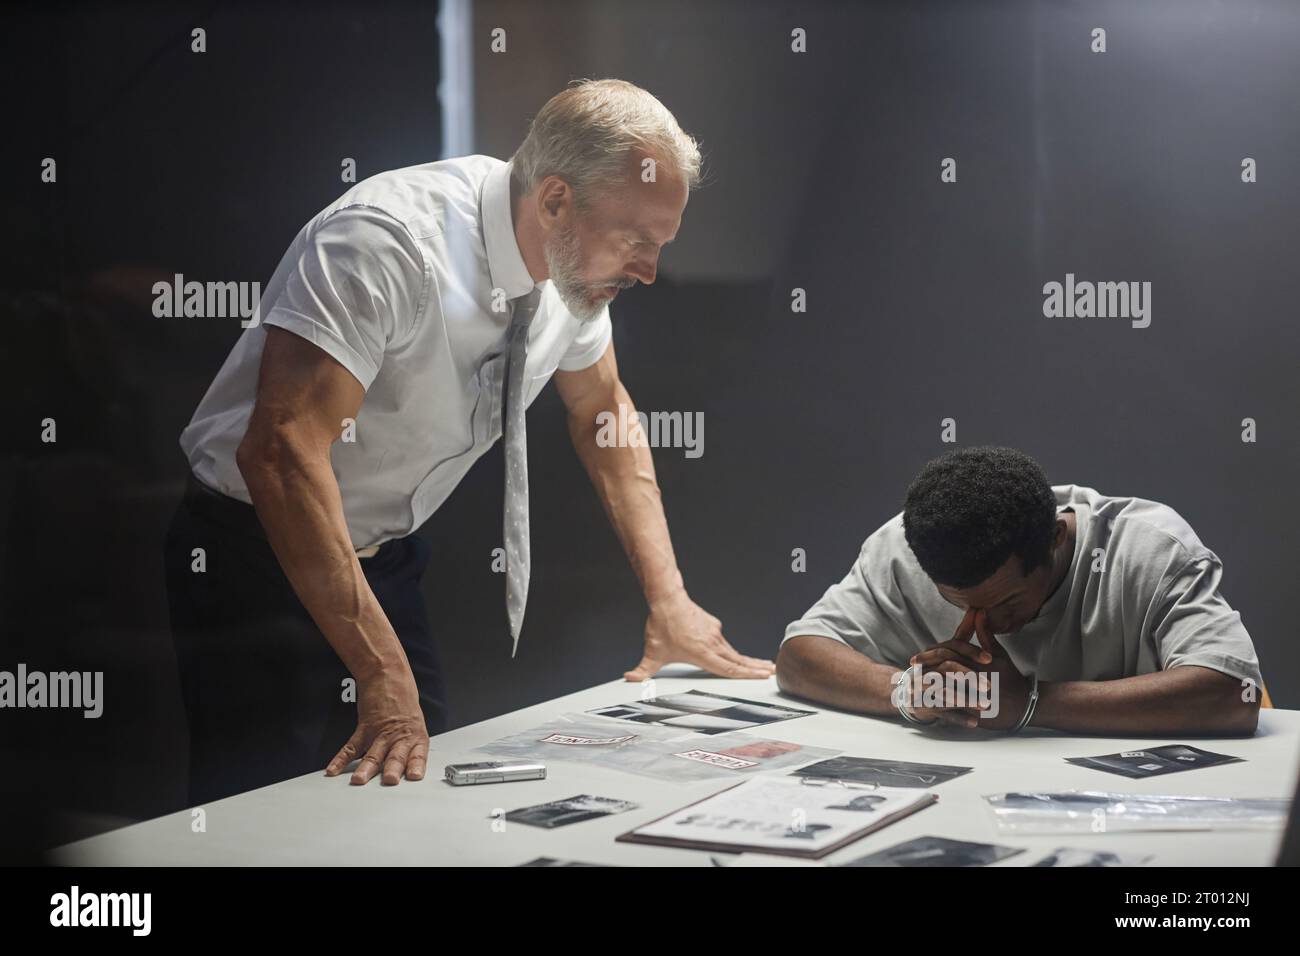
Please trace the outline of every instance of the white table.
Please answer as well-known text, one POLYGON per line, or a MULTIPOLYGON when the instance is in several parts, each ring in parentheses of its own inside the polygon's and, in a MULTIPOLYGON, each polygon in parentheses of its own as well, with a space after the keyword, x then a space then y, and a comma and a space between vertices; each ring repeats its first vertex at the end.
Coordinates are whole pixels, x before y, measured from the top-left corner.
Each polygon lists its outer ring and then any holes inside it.
MULTIPOLYGON (((349 786, 347 773, 331 779, 314 773, 205 805, 206 832, 193 832, 190 809, 65 845, 54 851, 54 862, 71 865, 516 865, 540 856, 626 866, 712 866, 710 853, 614 842, 617 835, 730 785, 726 779, 672 784, 588 764, 552 761, 545 780, 454 788, 441 779, 444 764, 486 759, 473 748, 540 724, 557 715, 639 699, 641 686, 617 680, 433 737, 427 779, 383 788, 376 778, 363 787, 349 786), (493 829, 493 810, 509 810, 584 793, 633 800, 640 809, 549 830, 508 822, 501 833, 493 829)), ((767 725, 745 733, 841 750, 848 755, 975 767, 972 772, 934 787, 939 802, 822 859, 824 863, 844 862, 914 837, 930 835, 1023 847, 1027 851, 994 865, 1029 865, 1059 845, 1154 855, 1151 865, 1271 865, 1282 831, 1087 834, 1076 838, 999 836, 981 795, 1005 791, 1082 789, 1217 796, 1291 797, 1300 761, 1300 711, 1264 710, 1257 735, 1249 739, 1080 738, 1033 730, 1017 737, 926 732, 900 723, 832 711, 781 696, 774 681, 726 681, 692 672, 697 676, 655 678, 657 694, 697 690, 818 710, 816 715, 767 725), (1065 763, 1063 757, 1096 755, 1181 741, 1241 757, 1247 761, 1136 781, 1065 763)))

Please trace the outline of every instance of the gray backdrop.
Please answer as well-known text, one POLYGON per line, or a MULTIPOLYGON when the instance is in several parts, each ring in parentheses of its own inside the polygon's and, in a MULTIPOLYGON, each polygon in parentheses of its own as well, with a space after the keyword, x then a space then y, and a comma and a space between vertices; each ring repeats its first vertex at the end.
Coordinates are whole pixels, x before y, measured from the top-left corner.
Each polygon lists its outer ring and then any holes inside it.
MULTIPOLYGON (((694 195, 655 285, 623 293, 612 313, 622 375, 641 409, 704 413, 704 456, 655 452, 671 529, 688 588, 743 653, 773 657, 784 627, 846 571, 864 537, 898 510, 907 481, 925 461, 944 451, 940 420, 956 419, 957 445, 1008 443, 1037 457, 1053 481, 1158 499, 1176 508, 1226 564, 1224 592, 1251 630, 1275 704, 1300 707, 1300 682, 1288 606, 1298 525, 1287 494, 1299 476, 1293 255, 1300 223, 1295 92, 1300 86, 1300 5, 1273 2, 796 4, 792 3, 478 3, 474 9, 476 150, 507 159, 543 101, 576 76, 619 76, 651 89, 704 145, 709 184, 694 195), (1082 279, 1152 282, 1152 322, 1044 318, 1042 286, 1070 272, 1082 279), (508 53, 487 52, 492 28, 507 29, 508 53), (1258 183, 1241 182, 1242 158, 1258 161, 1258 183), (790 52, 793 28, 807 30, 807 53, 790 52), (1091 53, 1093 27, 1106 28, 1107 52, 1091 53), (939 181, 944 157, 957 160, 957 182, 939 181), (807 312, 790 311, 793 288, 806 289, 807 312), (791 571, 792 549, 806 549, 807 572, 791 571), (1245 417, 1257 421, 1258 441, 1240 440, 1245 417)), ((339 160, 357 158, 359 177, 439 157, 438 40, 434 5, 218 5, 19 9, 7 16, 4 61, 10 69, 12 147, 3 153, 12 209, 4 276, 6 416, 0 482, 3 666, 106 671, 106 716, 12 713, 12 751, 37 765, 9 796, 59 810, 44 826, 59 839, 181 806, 187 753, 158 549, 186 469, 175 439, 240 330, 235 320, 152 318, 150 285, 158 278, 266 281, 299 226, 342 191, 339 160), (58 157, 59 184, 39 183, 39 160, 58 157), (209 53, 189 53, 189 30, 207 28, 209 53), (39 421, 57 418, 58 445, 39 442, 39 421)), ((534 568, 527 625, 516 660, 510 660, 500 577, 489 568, 500 530, 501 451, 492 450, 423 531, 435 548, 425 588, 448 670, 452 725, 462 725, 618 676, 638 661, 645 610, 636 583, 568 442, 558 396, 548 388, 530 412, 534 568)))

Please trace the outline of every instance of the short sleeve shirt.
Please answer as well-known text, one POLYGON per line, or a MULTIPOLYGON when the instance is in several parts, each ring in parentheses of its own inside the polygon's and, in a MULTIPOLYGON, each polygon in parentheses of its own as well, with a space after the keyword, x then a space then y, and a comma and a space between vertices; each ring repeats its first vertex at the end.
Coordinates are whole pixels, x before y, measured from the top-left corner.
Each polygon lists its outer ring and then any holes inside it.
POLYGON ((258 320, 241 334, 180 438, 195 476, 214 489, 246 502, 251 500, 234 458, 252 411, 267 325, 283 328, 313 343, 339 362, 366 390, 354 424, 342 423, 331 457, 353 546, 361 548, 414 532, 447 498, 472 465, 502 435, 502 391, 511 301, 538 288, 542 296, 529 330, 525 401, 530 404, 556 370, 580 370, 597 362, 609 346, 612 332, 608 306, 586 324, 569 313, 549 279, 536 284, 527 270, 514 235, 510 201, 510 164, 478 154, 385 172, 359 183, 303 226, 263 291, 258 320))
MULTIPOLYGON (((1053 486, 1059 512, 1073 510, 1076 516, 1076 541, 1071 566, 1062 582, 1033 620, 1015 634, 998 637, 1020 672, 1047 680, 1110 681, 1189 664, 1206 667, 1260 685, 1261 677, 1254 647, 1240 617, 1221 594, 1223 565, 1175 510, 1158 502, 1132 497, 1111 497, 1080 485, 1053 486)), ((902 669, 919 650, 950 640, 964 613, 943 599, 919 565, 905 538, 901 512, 867 538, 853 566, 802 618, 787 625, 784 640, 807 634, 844 642, 875 661, 902 669)))

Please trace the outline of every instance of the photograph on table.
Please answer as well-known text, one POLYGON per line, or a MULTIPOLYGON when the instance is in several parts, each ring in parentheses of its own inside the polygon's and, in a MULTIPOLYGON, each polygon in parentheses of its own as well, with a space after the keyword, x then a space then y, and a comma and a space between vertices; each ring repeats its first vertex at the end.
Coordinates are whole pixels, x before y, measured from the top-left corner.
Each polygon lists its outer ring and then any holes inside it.
POLYGON ((583 794, 572 797, 510 811, 506 815, 505 820, 543 828, 556 828, 638 808, 639 804, 629 801, 583 794))
POLYGON ((720 747, 716 735, 697 734, 668 743, 647 740, 640 747, 627 747, 601 754, 595 761, 605 766, 661 780, 680 782, 748 776, 767 771, 785 771, 804 763, 834 756, 838 750, 764 739, 737 733, 724 738, 728 746, 720 747))
POLYGON ((616 750, 642 746, 648 741, 658 741, 667 746, 691 736, 683 731, 650 726, 631 728, 626 723, 580 714, 561 714, 542 723, 480 746, 475 752, 516 759, 551 760, 566 760, 576 762, 599 760, 601 755, 616 750))
POLYGON ((834 749, 774 740, 737 733, 721 738, 676 727, 643 724, 630 728, 625 721, 584 714, 562 714, 542 724, 483 745, 477 752, 516 760, 555 761, 594 764, 658 780, 677 782, 727 778, 767 771, 786 771, 804 764, 822 761, 839 753, 834 749))
POLYGON ((900 788, 928 788, 970 772, 974 768, 950 765, 941 765, 848 756, 839 756, 791 771, 795 775, 900 788))
POLYGON ((1144 865, 1152 859, 1152 855, 1141 855, 1130 853, 1121 854, 1107 851, 1096 851, 1074 848, 1059 848, 1031 865, 1033 867, 1123 867, 1144 865))
POLYGON ((618 837, 618 841, 731 852, 753 851, 819 858, 889 824, 936 802, 936 795, 909 790, 878 788, 860 794, 841 786, 808 786, 804 781, 786 776, 754 778, 680 809, 618 837), (868 795, 876 799, 861 802, 856 798, 868 795))
POLYGON ((811 715, 817 712, 779 705, 753 701, 691 690, 684 693, 665 695, 631 703, 594 709, 586 713, 639 723, 657 724, 707 734, 718 734, 811 715))
POLYGON ((881 806, 887 803, 887 798, 876 793, 869 793, 853 796, 846 796, 838 803, 828 805, 828 809, 843 810, 868 813, 877 812, 881 806))
POLYGON ((1021 853, 1024 849, 975 842, 963 841, 931 836, 922 836, 843 864, 848 867, 962 867, 985 866, 1021 853))
POLYGON ((1143 794, 1093 791, 1062 791, 1058 792, 1015 792, 987 795, 983 798, 993 815, 999 832, 1030 835, 1067 833, 1076 834, 1093 834, 1123 831, 1204 830, 1254 830, 1283 829, 1291 803, 1290 798, 1257 798, 1143 794))
POLYGON ((543 856, 517 865, 521 867, 601 867, 610 866, 610 864, 591 863, 543 856))
POLYGON ((1098 756, 1066 758, 1066 762, 1132 778, 1142 778, 1243 761, 1240 757, 1215 753, 1188 745, 1173 744, 1142 750, 1126 751, 1098 756))

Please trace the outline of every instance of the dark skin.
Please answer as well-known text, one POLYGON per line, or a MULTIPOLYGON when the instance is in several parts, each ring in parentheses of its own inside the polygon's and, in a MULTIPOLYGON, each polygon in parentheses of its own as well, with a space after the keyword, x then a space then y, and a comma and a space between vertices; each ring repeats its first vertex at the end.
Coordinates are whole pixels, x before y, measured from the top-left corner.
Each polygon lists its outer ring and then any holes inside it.
MULTIPOLYGON (((1058 518, 1049 561, 1027 575, 1015 554, 985 581, 966 589, 935 585, 946 601, 967 611, 951 639, 917 654, 911 659, 925 671, 975 673, 983 681, 998 673, 998 716, 979 718, 979 708, 961 707, 946 691, 940 707, 908 707, 909 713, 924 722, 969 729, 1008 730, 1018 724, 1028 704, 1032 682, 1017 670, 995 634, 1012 634, 1033 620, 1067 575, 1075 548, 1075 515, 1067 511, 1058 518)), ((1189 665, 1149 674, 1108 681, 1039 681, 1039 702, 1030 725, 1075 733, 1114 735, 1192 735, 1248 736, 1256 732, 1259 701, 1244 701, 1239 679, 1208 668, 1189 665)), ((892 698, 898 668, 877 662, 843 644, 815 635, 797 636, 783 644, 777 658, 777 680, 783 692, 839 708, 879 716, 898 716, 892 698)))

